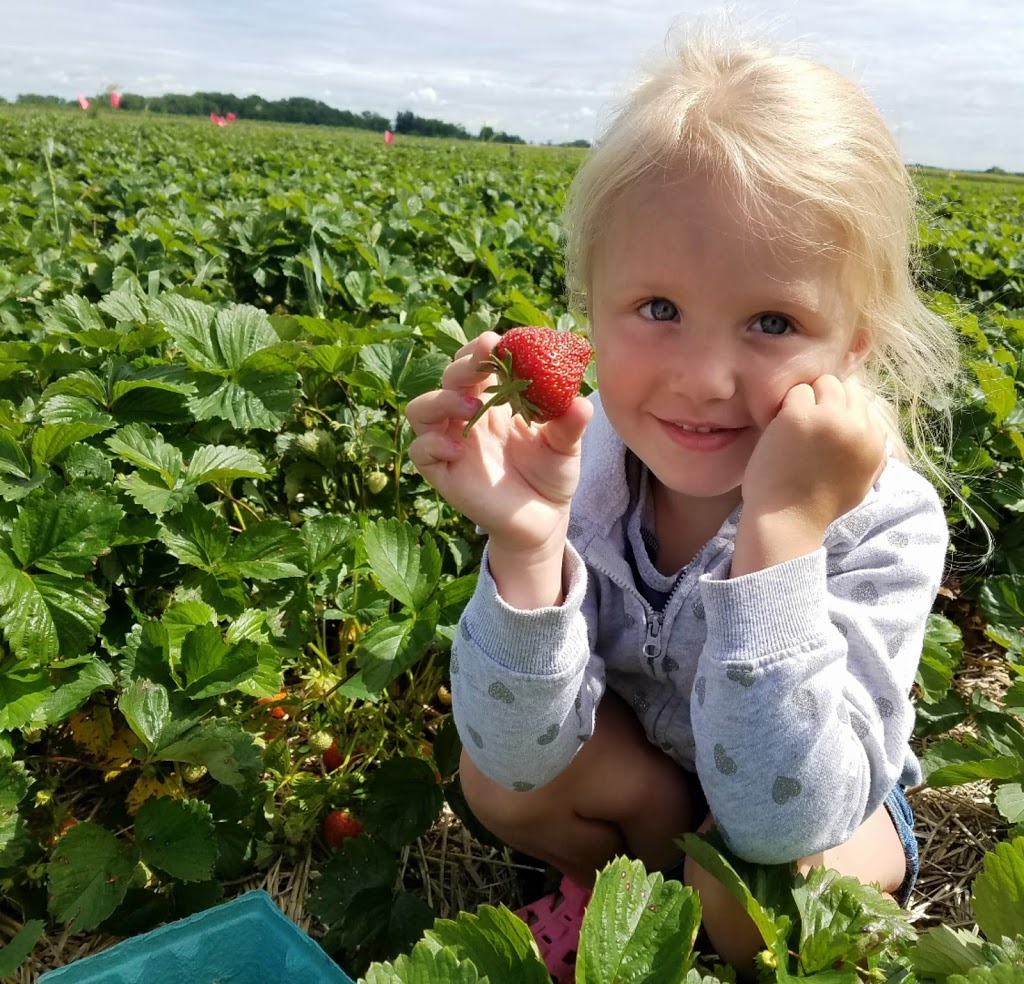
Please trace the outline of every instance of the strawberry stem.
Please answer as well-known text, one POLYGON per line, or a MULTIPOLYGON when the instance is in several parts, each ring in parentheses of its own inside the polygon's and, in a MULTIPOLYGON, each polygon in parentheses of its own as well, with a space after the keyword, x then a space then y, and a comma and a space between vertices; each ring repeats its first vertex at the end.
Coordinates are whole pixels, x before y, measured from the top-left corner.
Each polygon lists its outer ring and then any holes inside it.
POLYGON ((467 423, 462 433, 465 438, 473 426, 491 407, 508 403, 512 403, 514 412, 522 415, 529 425, 531 421, 531 412, 535 413, 536 409, 530 402, 520 398, 520 394, 532 384, 532 379, 521 379, 516 377, 512 368, 512 354, 507 352, 504 361, 493 355, 479 371, 496 374, 499 382, 487 388, 484 392, 494 394, 489 401, 480 407, 467 423))

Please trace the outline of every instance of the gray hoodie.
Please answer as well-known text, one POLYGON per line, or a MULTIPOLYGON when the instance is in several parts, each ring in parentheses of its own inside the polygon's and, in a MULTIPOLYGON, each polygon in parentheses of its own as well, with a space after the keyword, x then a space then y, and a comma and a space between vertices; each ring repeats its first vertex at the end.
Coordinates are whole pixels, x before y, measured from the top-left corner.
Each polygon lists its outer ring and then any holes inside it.
POLYGON ((828 527, 823 549, 761 571, 729 578, 740 506, 686 568, 670 579, 658 573, 646 552, 650 539, 643 522, 650 509, 646 468, 631 455, 609 423, 595 394, 596 411, 584 437, 581 478, 573 503, 564 567, 564 604, 530 611, 512 609, 498 594, 484 555, 478 586, 460 621, 451 661, 454 717, 468 754, 485 774, 510 789, 525 791, 542 786, 563 771, 594 729, 595 710, 607 686, 631 704, 652 742, 697 776, 726 841, 742 857, 761 863, 785 863, 845 842, 897 783, 916 784, 922 774, 908 743, 915 715, 909 696, 919 662, 926 621, 941 580, 948 534, 941 502, 929 481, 893 458, 862 503, 828 527))

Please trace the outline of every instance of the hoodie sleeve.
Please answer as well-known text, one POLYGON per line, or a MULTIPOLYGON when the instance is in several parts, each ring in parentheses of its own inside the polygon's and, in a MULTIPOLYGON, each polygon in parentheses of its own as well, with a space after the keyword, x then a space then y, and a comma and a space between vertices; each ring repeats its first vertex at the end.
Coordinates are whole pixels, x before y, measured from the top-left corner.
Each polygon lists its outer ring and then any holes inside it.
POLYGON ((759 863, 787 863, 845 842, 899 781, 920 781, 905 772, 915 712, 909 698, 919 661, 926 624, 942 575, 948 533, 941 502, 929 483, 905 466, 890 464, 873 495, 830 527, 825 548, 764 570, 730 579, 701 578, 708 632, 691 701, 698 773, 714 815, 729 845, 741 856, 759 863))
POLYGON ((604 664, 591 653, 587 612, 593 610, 585 564, 571 544, 567 544, 563 572, 565 596, 562 606, 526 611, 510 607, 499 595, 488 565, 488 554, 485 548, 477 588, 462 616, 452 648, 451 671, 454 720, 466 751, 484 774, 508 789, 527 791, 546 784, 566 768, 584 742, 593 734, 595 710, 604 690, 604 664))

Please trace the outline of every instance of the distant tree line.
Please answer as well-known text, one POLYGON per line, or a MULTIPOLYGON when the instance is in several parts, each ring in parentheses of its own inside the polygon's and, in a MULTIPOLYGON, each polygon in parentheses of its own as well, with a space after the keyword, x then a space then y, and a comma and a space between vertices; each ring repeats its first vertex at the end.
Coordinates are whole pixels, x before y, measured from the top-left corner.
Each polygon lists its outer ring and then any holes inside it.
MULTIPOLYGON (((197 92, 190 95, 171 93, 160 96, 145 96, 124 92, 121 97, 121 108, 125 110, 181 115, 209 116, 212 112, 222 116, 230 112, 240 118, 288 123, 335 126, 381 131, 392 128, 395 133, 512 144, 526 143, 521 137, 483 126, 478 136, 473 136, 462 126, 440 120, 420 117, 409 111, 400 111, 394 121, 369 111, 358 113, 336 109, 320 101, 304 97, 294 97, 273 101, 254 95, 242 97, 216 92, 197 92)), ((17 95, 16 103, 22 105, 77 106, 77 100, 67 100, 60 97, 28 93, 17 95)), ((102 105, 108 98, 106 94, 90 97, 94 103, 102 105)))

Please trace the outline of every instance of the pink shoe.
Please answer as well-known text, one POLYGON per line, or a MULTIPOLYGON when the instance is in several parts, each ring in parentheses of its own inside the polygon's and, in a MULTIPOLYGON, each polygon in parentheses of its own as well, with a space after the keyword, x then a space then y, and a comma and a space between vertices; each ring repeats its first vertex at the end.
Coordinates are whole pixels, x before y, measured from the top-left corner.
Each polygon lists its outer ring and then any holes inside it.
POLYGON ((516 911, 516 915, 529 925, 548 970, 559 984, 565 984, 574 980, 576 955, 585 908, 591 897, 592 890, 581 886, 567 876, 563 876, 558 890, 516 911))

